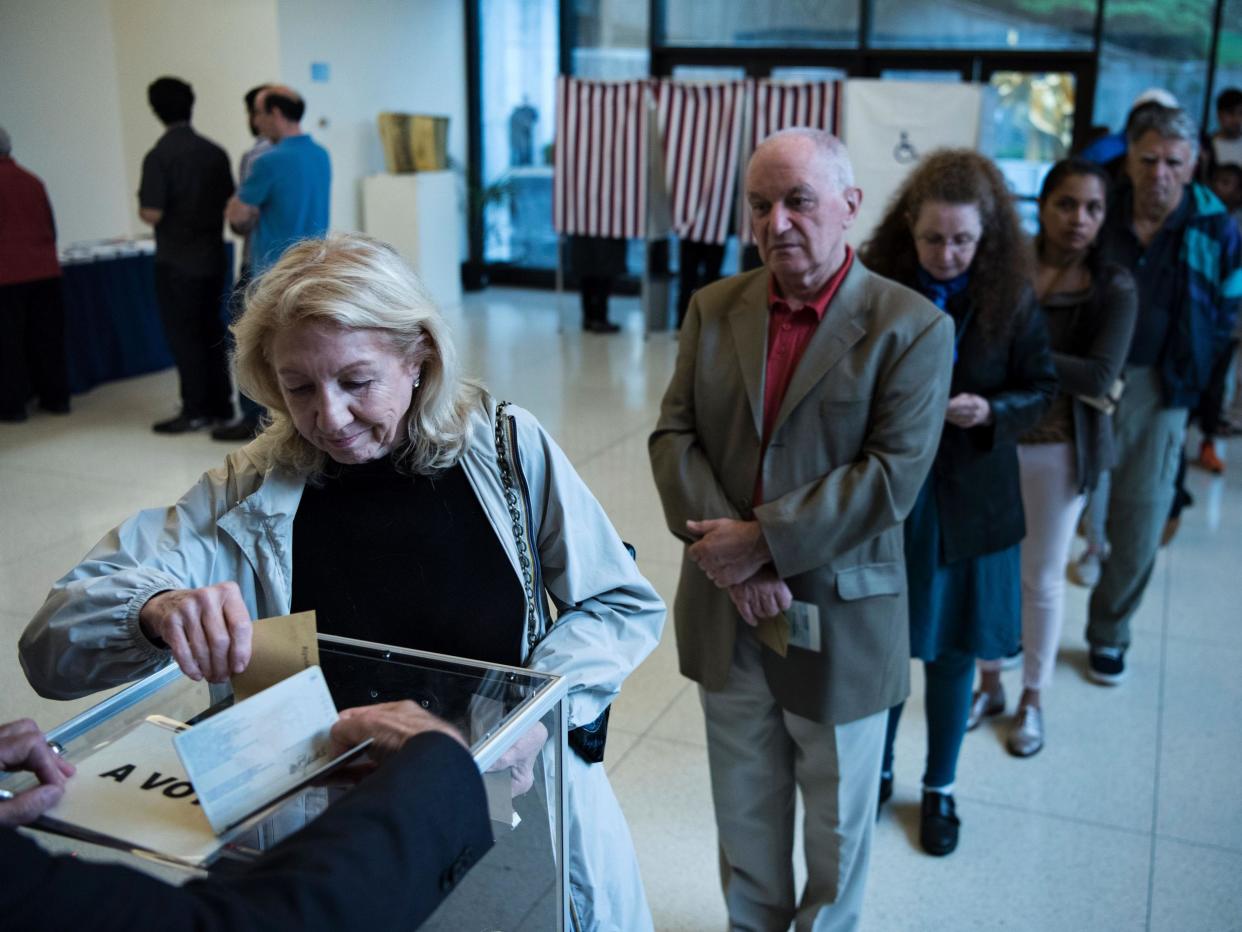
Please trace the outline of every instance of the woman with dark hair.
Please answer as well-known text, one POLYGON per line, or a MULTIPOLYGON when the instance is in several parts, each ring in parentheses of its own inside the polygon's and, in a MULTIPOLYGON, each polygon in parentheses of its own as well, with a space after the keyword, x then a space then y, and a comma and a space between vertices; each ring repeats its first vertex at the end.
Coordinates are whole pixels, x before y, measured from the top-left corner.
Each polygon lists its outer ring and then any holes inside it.
MULTIPOLYGON (((1003 177, 991 161, 969 149, 947 149, 930 153, 905 180, 859 257, 870 268, 920 291, 955 320, 954 375, 935 464, 904 527, 912 655, 925 661, 925 697, 929 742, 923 787, 919 843, 931 855, 946 855, 956 848, 959 830, 953 795, 957 758, 967 725, 975 658, 996 659, 1011 653, 1019 638, 1019 542, 1026 533, 1018 479, 1017 438, 1036 423, 1057 389, 1044 323, 1031 288, 1031 255, 1003 177)), ((892 794, 892 749, 902 706, 891 709, 880 787, 881 803, 892 794)))
MULTIPOLYGON (((1137 313, 1137 297, 1132 277, 1122 266, 1102 261, 1096 239, 1105 217, 1109 178, 1101 167, 1073 158, 1057 163, 1046 177, 1039 198, 1040 232, 1036 240, 1036 291, 1047 323, 1060 390, 1037 425, 1021 437, 1018 449, 1022 498, 1028 533, 1021 546, 1023 690, 1006 744, 1011 753, 1022 758, 1038 752, 1045 742, 1040 696, 1051 680, 1063 622, 1065 570, 1074 529, 1085 495, 1094 491, 1100 476, 1113 462, 1112 407, 1118 394, 1114 388, 1128 352, 1137 313)), ((973 698, 968 731, 984 717, 1003 713, 1006 703, 997 660, 980 661, 981 687, 973 698)))

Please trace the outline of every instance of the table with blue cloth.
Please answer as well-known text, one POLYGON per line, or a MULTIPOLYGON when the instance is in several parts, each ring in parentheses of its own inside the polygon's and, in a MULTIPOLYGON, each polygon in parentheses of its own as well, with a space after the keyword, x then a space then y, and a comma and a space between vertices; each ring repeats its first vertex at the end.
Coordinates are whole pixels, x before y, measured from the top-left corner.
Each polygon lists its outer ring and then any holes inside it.
MULTIPOLYGON (((64 263, 63 276, 68 371, 71 393, 80 394, 102 383, 166 369, 175 364, 164 334, 155 295, 153 254, 140 254, 64 263)), ((226 247, 229 272, 226 281, 232 281, 233 247, 230 242, 226 247)), ((227 289, 221 299, 221 314, 227 315, 227 289)))

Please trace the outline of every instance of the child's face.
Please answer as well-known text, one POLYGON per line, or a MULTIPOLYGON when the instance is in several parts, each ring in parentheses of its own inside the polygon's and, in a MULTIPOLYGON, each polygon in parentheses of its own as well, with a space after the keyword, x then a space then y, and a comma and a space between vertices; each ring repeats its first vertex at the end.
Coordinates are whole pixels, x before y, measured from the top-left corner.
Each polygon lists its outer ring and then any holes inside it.
POLYGON ((1218 110, 1218 122, 1221 135, 1230 139, 1235 139, 1242 135, 1242 106, 1224 110, 1218 110))
POLYGON ((1219 172, 1213 179, 1211 185, 1213 191, 1229 209, 1233 210, 1242 207, 1242 184, 1239 180, 1239 174, 1235 172, 1219 172))

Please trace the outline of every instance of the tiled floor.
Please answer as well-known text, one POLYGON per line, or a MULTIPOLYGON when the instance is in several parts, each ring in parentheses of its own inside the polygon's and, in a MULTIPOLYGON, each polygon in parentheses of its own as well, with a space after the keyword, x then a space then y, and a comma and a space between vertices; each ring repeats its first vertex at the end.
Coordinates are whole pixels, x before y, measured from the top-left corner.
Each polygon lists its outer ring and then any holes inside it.
MULTIPOLYGON (((962 846, 946 860, 926 857, 916 847, 918 785, 924 744, 919 670, 898 743, 896 796, 878 826, 864 921, 865 929, 1196 930, 1242 929, 1242 584, 1242 471, 1223 479, 1190 474, 1196 500, 1174 544, 1163 553, 1136 623, 1131 679, 1119 689, 1101 689, 1085 682, 1081 632, 1086 595, 1070 590, 1063 652, 1047 702, 1048 747, 1022 762, 1004 752, 1001 726, 986 726, 967 738, 958 780, 962 846)), ((168 372, 105 386, 79 398, 67 419, 40 415, 23 425, 0 425, 0 629, 8 649, 0 651, 0 721, 30 714, 48 728, 99 697, 68 703, 39 700, 24 682, 12 644, 50 585, 111 525, 136 509, 169 503, 225 452, 204 436, 165 438, 151 434, 149 423, 174 411, 175 376, 168 372)), ((665 531, 647 461, 646 439, 674 360, 676 341, 668 333, 643 339, 636 301, 614 301, 614 317, 627 323, 623 333, 605 338, 576 331, 576 297, 493 289, 450 314, 467 366, 498 394, 534 410, 563 447, 638 553, 641 565, 667 601, 673 597, 680 549, 665 531)), ((678 675, 671 626, 657 651, 629 680, 613 715, 607 765, 633 831, 659 931, 724 929, 699 701, 695 688, 678 675)), ((1012 702, 1019 688, 1016 674, 1005 674, 1012 702)), ((1242 440, 1227 451, 1242 461, 1242 440)))

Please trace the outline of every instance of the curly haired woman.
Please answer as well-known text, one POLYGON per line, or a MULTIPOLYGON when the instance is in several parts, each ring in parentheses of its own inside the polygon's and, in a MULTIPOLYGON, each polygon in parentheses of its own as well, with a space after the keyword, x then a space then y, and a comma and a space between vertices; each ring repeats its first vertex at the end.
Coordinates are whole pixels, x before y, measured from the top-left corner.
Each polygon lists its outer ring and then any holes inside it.
MULTIPOLYGON (((959 828, 953 793, 957 762, 971 704, 974 660, 1004 657, 1018 644, 1020 620, 1019 543, 1025 534, 1016 440, 1037 422, 1058 387, 1045 325, 1031 285, 1032 259, 1003 177, 991 161, 969 149, 950 149, 931 152, 904 181, 860 255, 868 268, 915 288, 955 320, 954 375, 935 464, 904 527, 912 656, 924 661, 928 748, 921 807, 920 844, 931 855, 946 855, 957 847, 959 828)), ((880 787, 881 803, 892 793, 892 749, 902 706, 891 709, 880 787)))

